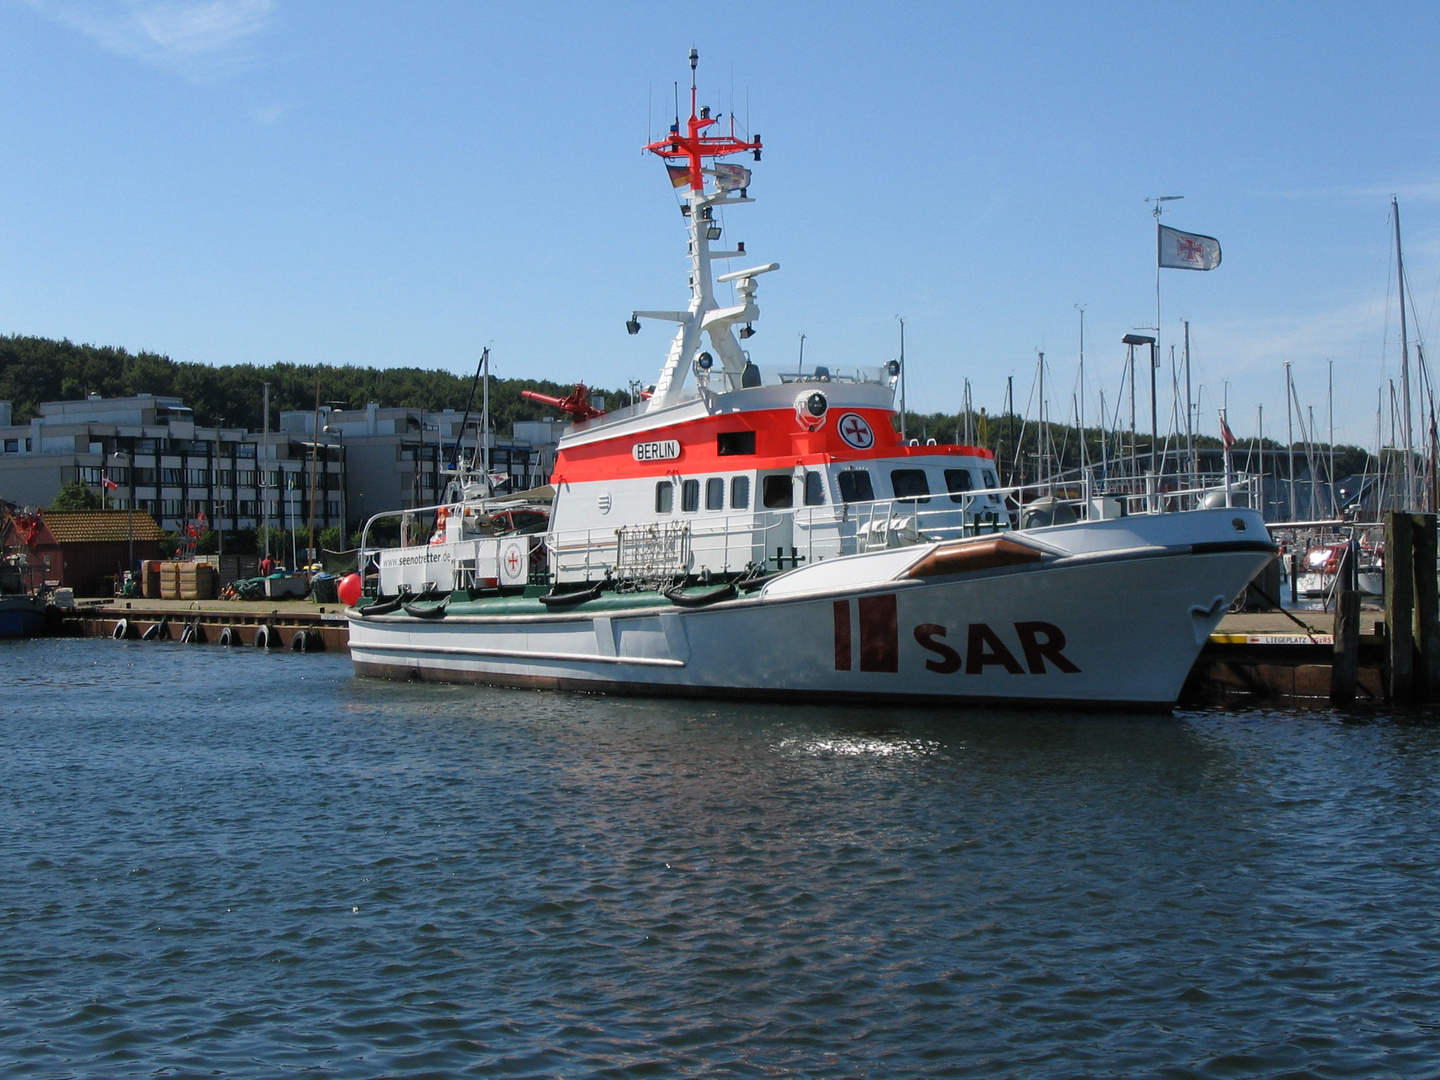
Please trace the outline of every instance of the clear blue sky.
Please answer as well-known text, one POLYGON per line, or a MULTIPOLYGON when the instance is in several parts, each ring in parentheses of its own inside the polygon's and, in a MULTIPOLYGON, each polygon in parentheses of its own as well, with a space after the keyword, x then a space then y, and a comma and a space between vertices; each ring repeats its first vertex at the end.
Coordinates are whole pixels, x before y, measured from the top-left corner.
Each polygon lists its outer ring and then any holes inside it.
POLYGON ((1102 387, 1112 409, 1121 379, 1122 333, 1154 322, 1154 231, 1145 196, 1178 195, 1166 223, 1221 239, 1225 263, 1212 273, 1163 272, 1164 344, 1190 319, 1202 430, 1211 433, 1226 380, 1235 431, 1251 435, 1262 404, 1267 434, 1284 434, 1283 361, 1292 360, 1301 399, 1325 426, 1327 361, 1334 360, 1338 439, 1373 444, 1377 391, 1399 372, 1389 196, 1400 195, 1409 276, 1425 338, 1435 334, 1440 283, 1440 9, 1432 4, 722 4, 403 4, 277 0, 0 0, 0 330, 159 351, 183 361, 422 365, 468 372, 487 343, 500 376, 536 375, 613 387, 656 377, 668 343, 660 325, 629 338, 622 325, 632 308, 681 306, 685 297, 683 226, 660 162, 639 152, 648 130, 664 127, 692 44, 701 51, 701 99, 762 133, 767 149, 751 187, 758 204, 730 212, 727 235, 782 270, 762 280, 760 332, 748 344, 760 364, 792 358, 804 332, 808 361, 879 364, 897 352, 897 313, 906 316, 911 409, 955 411, 967 376, 977 404, 998 412, 1010 374, 1023 409, 1039 349, 1047 351, 1053 416, 1068 416, 1076 379, 1078 303, 1086 304, 1088 412, 1093 421, 1102 387))

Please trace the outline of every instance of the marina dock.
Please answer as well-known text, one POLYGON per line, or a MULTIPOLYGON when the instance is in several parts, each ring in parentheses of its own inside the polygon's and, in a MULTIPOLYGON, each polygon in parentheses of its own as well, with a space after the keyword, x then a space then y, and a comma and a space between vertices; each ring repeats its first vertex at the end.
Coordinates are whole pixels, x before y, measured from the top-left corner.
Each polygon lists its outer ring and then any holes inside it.
POLYGON ((349 634, 342 606, 335 604, 318 605, 308 600, 222 601, 200 601, 137 599, 85 604, 63 615, 60 632, 74 636, 136 638, 154 637, 197 644, 216 644, 302 651, 345 650, 349 634))

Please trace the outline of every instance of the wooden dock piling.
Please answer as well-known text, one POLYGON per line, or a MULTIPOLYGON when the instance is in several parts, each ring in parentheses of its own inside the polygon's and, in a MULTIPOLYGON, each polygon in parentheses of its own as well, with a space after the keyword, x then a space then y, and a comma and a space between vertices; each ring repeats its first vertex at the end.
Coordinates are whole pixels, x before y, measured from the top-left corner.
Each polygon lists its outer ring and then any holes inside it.
POLYGON ((1351 588, 1339 593, 1336 599, 1334 618, 1334 637, 1330 695, 1331 701, 1336 704, 1350 704, 1355 700, 1357 687, 1360 637, 1360 593, 1351 588))
POLYGON ((1415 693, 1418 700, 1434 700, 1440 696, 1440 597, 1437 585, 1437 519, 1435 514, 1412 514, 1412 531, 1413 573, 1415 596, 1415 638, 1416 652, 1415 693))
POLYGON ((1413 519, 1411 515, 1397 512, 1388 512, 1385 521, 1385 553, 1386 567, 1384 591, 1385 624, 1387 632, 1387 643, 1385 667, 1385 689, 1389 700, 1408 703, 1414 697, 1414 562, 1413 519))

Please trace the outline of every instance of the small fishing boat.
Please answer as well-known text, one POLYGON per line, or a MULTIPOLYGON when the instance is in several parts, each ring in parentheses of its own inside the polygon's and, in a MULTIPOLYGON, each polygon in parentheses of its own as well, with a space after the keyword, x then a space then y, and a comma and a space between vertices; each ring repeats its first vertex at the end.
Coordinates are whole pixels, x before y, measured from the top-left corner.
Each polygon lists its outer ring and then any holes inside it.
POLYGON ((456 485, 456 496, 438 509, 431 543, 362 551, 362 564, 376 567, 370 602, 348 609, 352 663, 360 675, 606 692, 820 701, 1170 708, 1204 642, 1236 596, 1276 552, 1261 515, 1248 507, 1143 513, 1144 500, 1095 500, 1081 512, 1043 516, 1044 527, 1017 529, 990 450, 968 445, 917 444, 896 432, 898 363, 822 362, 764 368, 747 351, 759 317, 758 283, 779 264, 754 262, 742 243, 720 250, 726 214, 750 202, 751 169, 718 159, 742 153, 761 159, 761 137, 725 133, 695 95, 693 51, 690 118, 645 148, 663 159, 681 202, 687 237, 689 304, 673 310, 635 310, 625 325, 632 335, 648 320, 677 326, 655 386, 628 407, 605 412, 580 385, 568 397, 544 399, 573 421, 559 446, 544 537, 484 533, 485 523, 512 508, 480 485, 456 485), (741 264, 717 275, 717 260, 741 264))
POLYGON ((44 596, 25 587, 24 567, 19 561, 23 556, 12 554, 0 561, 0 638, 25 638, 37 636, 43 631, 47 604, 44 596))

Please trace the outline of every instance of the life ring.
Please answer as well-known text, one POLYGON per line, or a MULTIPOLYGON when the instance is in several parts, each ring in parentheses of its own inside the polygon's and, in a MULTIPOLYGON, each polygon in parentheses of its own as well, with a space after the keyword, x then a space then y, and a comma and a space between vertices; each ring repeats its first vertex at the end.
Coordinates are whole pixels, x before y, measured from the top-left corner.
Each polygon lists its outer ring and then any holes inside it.
POLYGON ((239 633, 233 626, 225 626, 221 631, 217 640, 217 644, 224 647, 232 647, 241 644, 239 633))
POLYGON ((136 637, 136 632, 134 628, 127 619, 122 618, 116 624, 112 632, 112 638, 115 640, 127 640, 136 637))

